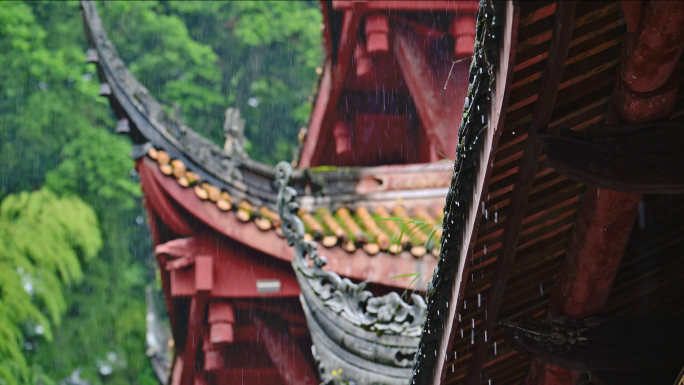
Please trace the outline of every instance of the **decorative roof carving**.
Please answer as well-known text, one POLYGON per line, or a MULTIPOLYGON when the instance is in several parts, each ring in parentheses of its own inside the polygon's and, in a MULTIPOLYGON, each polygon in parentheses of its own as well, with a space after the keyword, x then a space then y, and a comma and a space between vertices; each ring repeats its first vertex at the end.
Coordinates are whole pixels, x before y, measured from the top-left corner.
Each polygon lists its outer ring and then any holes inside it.
POLYGON ((231 156, 238 156, 242 157, 247 156, 244 150, 244 146, 245 140, 244 136, 245 120, 241 118, 239 109, 235 108, 228 108, 225 112, 225 119, 223 128, 224 130, 224 137, 225 141, 224 146, 224 151, 231 156))
POLYGON ((426 306, 422 298, 414 293, 411 297, 411 304, 407 304, 394 292, 381 297, 374 297, 366 288, 366 282, 356 284, 335 273, 321 269, 326 265, 326 258, 319 255, 316 242, 305 239, 305 225, 298 216, 299 204, 296 200, 296 190, 288 186, 292 170, 288 163, 282 162, 276 166, 276 184, 279 190, 277 202, 278 213, 282 221, 282 232, 289 245, 295 247, 295 257, 292 263, 302 290, 301 299, 314 342, 314 352, 319 361, 319 367, 324 383, 333 383, 337 380, 353 381, 358 385, 376 383, 406 384, 410 375, 409 367, 415 353, 425 314, 426 306))
POLYGON ((520 323, 504 319, 499 322, 508 345, 521 353, 528 354, 565 369, 581 372, 630 372, 651 370, 659 366, 672 367, 676 370, 680 369, 684 353, 680 349, 684 336, 681 330, 681 318, 648 317, 628 318, 611 318, 596 316, 580 319, 573 319, 563 315, 549 318, 549 323, 545 323, 529 318, 520 323))

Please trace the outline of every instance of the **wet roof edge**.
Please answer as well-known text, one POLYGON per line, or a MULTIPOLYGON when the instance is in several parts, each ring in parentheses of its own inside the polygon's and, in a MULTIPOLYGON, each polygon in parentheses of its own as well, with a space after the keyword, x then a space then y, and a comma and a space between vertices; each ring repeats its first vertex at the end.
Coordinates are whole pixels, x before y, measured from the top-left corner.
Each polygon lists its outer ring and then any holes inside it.
POLYGON ((467 259, 471 255, 481 215, 480 203, 486 195, 494 157, 505 118, 506 107, 513 73, 519 15, 519 3, 494 0, 481 0, 477 21, 477 30, 473 61, 470 68, 470 85, 468 95, 463 108, 464 118, 459 129, 459 137, 463 138, 459 144, 450 188, 446 201, 441 254, 427 293, 427 316, 418 353, 414 362, 411 384, 439 384, 444 380, 446 356, 453 342, 451 330, 463 296, 464 284, 462 277, 467 274, 467 259))
MULTIPOLYGON (((130 72, 123 61, 119 57, 115 47, 108 38, 95 5, 92 1, 81 1, 82 16, 88 43, 91 49, 96 51, 96 57, 91 61, 96 63, 101 86, 100 96, 107 96, 118 120, 127 119, 130 127, 128 134, 140 150, 151 145, 167 152, 172 159, 179 159, 192 171, 200 175, 202 180, 228 192, 237 198, 249 200, 252 204, 273 206, 276 199, 276 190, 271 186, 276 174, 273 167, 242 156, 231 156, 214 143, 198 134, 164 111, 161 104, 151 94, 130 72)), ((399 174, 417 174, 446 172, 449 167, 447 163, 392 165, 353 168, 341 167, 323 167, 294 171, 292 183, 302 197, 312 196, 303 189, 308 184, 313 186, 317 196, 327 198, 320 201, 330 202, 347 201, 351 192, 355 199, 365 199, 365 194, 354 193, 354 189, 362 178, 399 174), (348 188, 339 190, 340 182, 348 188)), ((147 151, 136 151, 136 157, 144 156, 147 151)), ((396 189, 395 191, 414 191, 418 189, 396 189)))

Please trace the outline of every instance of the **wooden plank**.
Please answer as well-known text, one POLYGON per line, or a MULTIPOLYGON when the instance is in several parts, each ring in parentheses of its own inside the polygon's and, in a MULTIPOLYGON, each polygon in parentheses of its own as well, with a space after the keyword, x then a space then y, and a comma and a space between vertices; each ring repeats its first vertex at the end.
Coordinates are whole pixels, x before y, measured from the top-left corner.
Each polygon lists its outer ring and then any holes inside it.
MULTIPOLYGON (((520 7, 518 2, 507 2, 506 6, 501 40, 495 77, 495 82, 492 87, 491 106, 487 117, 489 123, 484 133, 483 149, 480 153, 480 157, 473 175, 473 185, 470 209, 462 233, 462 246, 458 253, 459 257, 454 274, 454 281, 448 294, 449 303, 455 304, 459 303, 465 287, 464 276, 467 276, 468 260, 474 246, 481 217, 480 204, 487 196, 488 180, 491 174, 495 152, 505 119, 507 104, 513 75, 514 61, 516 50, 520 7)), ((455 319, 458 306, 451 306, 444 323, 443 331, 437 342, 437 346, 440 357, 445 357, 447 352, 451 352, 458 323, 455 319)), ((430 383, 436 385, 443 382, 446 374, 445 359, 436 359, 430 383)))
POLYGON ((256 310, 250 312, 250 318, 258 330, 258 339, 263 343, 266 350, 284 385, 317 385, 318 383, 316 376, 309 366, 305 357, 299 348, 297 342, 289 332, 275 324, 266 317, 262 316, 256 310))
POLYGON ((513 267, 515 254, 525 212, 542 148, 541 144, 535 140, 535 133, 540 129, 548 126, 552 114, 572 36, 575 8, 575 2, 558 1, 557 6, 556 21, 553 33, 549 58, 546 64, 539 93, 539 101, 536 105, 531 124, 514 190, 502 238, 502 246, 492 279, 492 284, 486 305, 486 315, 483 326, 477 335, 475 351, 467 372, 467 381, 474 385, 480 383, 482 366, 490 343, 485 340, 487 333, 491 336, 502 301, 507 280, 513 267))
MULTIPOLYGON (((337 63, 328 63, 328 67, 331 67, 331 82, 329 96, 326 105, 324 116, 315 136, 307 137, 307 144, 302 153, 299 168, 305 168, 319 165, 320 160, 324 156, 330 137, 330 131, 336 115, 336 111, 340 96, 348 76, 348 72, 352 65, 353 52, 356 45, 361 14, 357 13, 352 10, 345 11, 339 45, 337 59, 337 63)), ((315 131, 310 128, 310 131, 315 131)))

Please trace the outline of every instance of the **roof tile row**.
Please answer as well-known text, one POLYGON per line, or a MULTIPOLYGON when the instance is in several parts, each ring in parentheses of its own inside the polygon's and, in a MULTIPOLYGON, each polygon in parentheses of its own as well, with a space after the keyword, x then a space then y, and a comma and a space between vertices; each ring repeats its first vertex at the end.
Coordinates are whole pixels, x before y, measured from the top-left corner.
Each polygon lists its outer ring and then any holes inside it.
MULTIPOLYGON (((306 238, 319 241, 322 245, 328 248, 339 246, 352 254, 359 246, 371 256, 383 251, 395 254, 407 249, 416 259, 428 253, 438 257, 442 226, 443 210, 418 206, 414 207, 411 214, 403 206, 396 206, 391 213, 385 206, 378 206, 372 213, 366 206, 359 206, 353 211, 347 207, 342 207, 333 213, 325 208, 320 208, 313 213, 300 208, 298 215, 303 221, 306 231, 306 238)), ((256 207, 245 200, 238 201, 227 192, 201 180, 199 175, 189 170, 180 159, 172 159, 166 151, 152 147, 148 152, 148 156, 157 162, 162 173, 175 179, 180 186, 193 189, 198 199, 212 201, 222 212, 234 211, 237 218, 243 222, 253 221, 258 228, 264 231, 273 230, 282 237, 280 226, 282 222, 278 214, 267 206, 256 207)))

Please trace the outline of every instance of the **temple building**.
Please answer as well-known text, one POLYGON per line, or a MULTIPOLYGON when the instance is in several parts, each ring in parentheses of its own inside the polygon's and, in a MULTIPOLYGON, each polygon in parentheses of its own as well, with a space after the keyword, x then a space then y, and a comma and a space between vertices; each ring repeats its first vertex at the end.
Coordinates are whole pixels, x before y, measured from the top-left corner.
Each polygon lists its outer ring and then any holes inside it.
POLYGON ((684 42, 684 1, 487 1, 481 1, 468 95, 463 110, 454 174, 446 202, 440 259, 426 298, 428 313, 415 364, 411 384, 563 385, 586 384, 680 384, 684 360, 682 324, 684 289, 679 259, 684 252, 684 200, 681 195, 684 190, 684 90, 681 79, 684 42))
POLYGON ((142 84, 131 75, 110 41, 92 2, 80 3, 88 42, 87 61, 97 66, 101 96, 107 98, 118 121, 116 131, 130 137, 155 247, 171 329, 167 344, 174 356, 165 365, 163 335, 153 313, 148 316, 148 352, 161 382, 177 385, 206 384, 408 384, 424 321, 426 306, 423 297, 439 256, 444 203, 450 182, 452 157, 459 143, 455 134, 462 115, 460 108, 468 93, 468 72, 475 43, 476 17, 481 5, 476 1, 336 1, 319 3, 324 17, 322 36, 327 55, 321 72, 309 125, 300 132, 299 155, 292 170, 282 165, 277 168, 251 160, 244 152, 244 122, 235 108, 226 110, 225 143, 221 148, 169 115, 142 84))
MULTIPOLYGON (((321 71, 309 125, 300 132, 298 158, 272 166, 250 160, 243 150, 243 123, 236 109, 227 109, 223 149, 174 119, 130 73, 109 41, 92 2, 81 2, 88 44, 88 61, 97 64, 101 96, 107 97, 117 118, 117 131, 130 137, 144 195, 171 326, 171 359, 167 366, 153 348, 150 355, 162 382, 175 385, 208 384, 478 384, 493 385, 674 384, 684 365, 683 282, 678 258, 684 253, 684 94, 681 53, 684 49, 684 1, 320 1, 326 59, 321 71)), ((163 340, 163 333, 153 333, 147 342, 163 340)))

